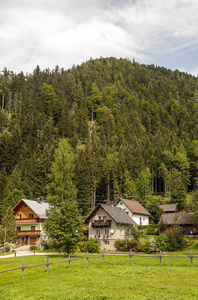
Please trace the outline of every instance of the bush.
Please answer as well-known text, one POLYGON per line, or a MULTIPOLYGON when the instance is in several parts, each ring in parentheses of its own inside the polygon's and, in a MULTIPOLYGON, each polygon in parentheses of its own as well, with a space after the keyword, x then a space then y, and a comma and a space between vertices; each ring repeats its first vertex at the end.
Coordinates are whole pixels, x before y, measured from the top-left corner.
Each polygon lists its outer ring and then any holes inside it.
MULTIPOLYGON (((10 243, 6 242, 5 245, 5 252, 10 252, 12 248, 13 250, 15 248, 15 244, 10 243)), ((4 247, 4 245, 1 246, 4 247)))
POLYGON ((138 252, 150 252, 150 245, 148 240, 142 243, 138 246, 138 252))
POLYGON ((159 226, 156 224, 151 224, 147 226, 145 232, 146 230, 146 234, 149 235, 158 235, 159 233, 159 226))
POLYGON ((183 249, 185 244, 184 239, 184 237, 182 233, 182 229, 179 227, 173 227, 175 228, 171 228, 171 230, 167 232, 167 235, 169 240, 169 244, 171 248, 171 251, 180 250, 182 250, 183 249))
POLYGON ((43 248, 41 249, 45 250, 50 248, 50 241, 46 239, 40 238, 37 243, 37 245, 36 245, 38 249, 43 248))
POLYGON ((92 238, 90 239, 85 240, 87 241, 82 241, 78 243, 78 246, 81 252, 86 252, 88 251, 90 253, 99 253, 100 251, 99 243, 97 239, 92 239, 92 238))
POLYGON ((138 244, 139 244, 137 240, 134 239, 122 240, 119 239, 115 241, 115 247, 117 251, 125 252, 129 252, 130 250, 136 252, 138 249, 138 244))
POLYGON ((185 246, 185 242, 184 237, 182 233, 182 229, 179 227, 173 227, 175 228, 171 228, 170 231, 166 231, 165 233, 160 234, 160 235, 156 240, 158 249, 162 251, 171 251, 182 250, 185 246))
POLYGON ((115 247, 117 251, 126 252, 127 251, 126 248, 126 240, 123 240, 119 239, 115 241, 115 247))
POLYGON ((154 238, 150 238, 149 241, 149 252, 155 252, 157 250, 157 246, 156 239, 154 238))
POLYGON ((31 245, 30 248, 31 251, 36 250, 37 250, 37 246, 35 245, 31 245))
POLYGON ((165 233, 163 233, 159 235, 156 240, 158 250, 163 251, 171 251, 171 248, 169 244, 169 240, 167 234, 165 233))

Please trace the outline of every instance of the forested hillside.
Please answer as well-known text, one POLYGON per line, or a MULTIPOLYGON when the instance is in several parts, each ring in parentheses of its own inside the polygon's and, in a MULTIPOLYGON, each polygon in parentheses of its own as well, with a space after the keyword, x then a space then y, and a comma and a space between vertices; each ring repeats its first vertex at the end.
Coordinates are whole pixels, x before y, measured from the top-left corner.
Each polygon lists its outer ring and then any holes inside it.
POLYGON ((113 202, 121 195, 139 200, 146 205, 153 194, 166 196, 166 200, 178 203, 181 209, 185 206, 187 190, 197 190, 198 165, 198 79, 183 72, 173 71, 160 67, 142 65, 123 59, 107 58, 89 61, 66 71, 57 67, 51 71, 47 69, 42 72, 38 66, 31 74, 14 74, 6 69, 0 75, 0 96, 1 100, 0 123, 0 220, 8 206, 12 206, 22 197, 34 199, 38 197, 54 201, 56 193, 64 190, 63 197, 74 198, 78 200, 82 213, 86 214, 90 207, 101 201, 113 202))

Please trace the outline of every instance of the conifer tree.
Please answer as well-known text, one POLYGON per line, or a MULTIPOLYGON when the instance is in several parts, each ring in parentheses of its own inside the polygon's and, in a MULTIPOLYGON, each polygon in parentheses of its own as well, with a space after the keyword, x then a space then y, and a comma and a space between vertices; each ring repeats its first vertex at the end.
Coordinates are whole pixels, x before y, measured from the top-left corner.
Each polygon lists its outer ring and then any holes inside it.
POLYGON ((75 160, 73 151, 69 143, 68 139, 59 139, 58 147, 55 151, 55 159, 52 165, 50 177, 50 182, 47 186, 47 190, 48 194, 47 198, 49 202, 56 205, 60 205, 64 201, 67 199, 75 199, 77 194, 77 190, 75 186, 73 181, 74 177, 75 160))
POLYGON ((15 218, 11 208, 10 206, 7 210, 7 211, 4 218, 3 217, 2 225, 0 229, 0 243, 3 243, 5 235, 6 232, 6 242, 14 242, 17 238, 17 234, 15 218))

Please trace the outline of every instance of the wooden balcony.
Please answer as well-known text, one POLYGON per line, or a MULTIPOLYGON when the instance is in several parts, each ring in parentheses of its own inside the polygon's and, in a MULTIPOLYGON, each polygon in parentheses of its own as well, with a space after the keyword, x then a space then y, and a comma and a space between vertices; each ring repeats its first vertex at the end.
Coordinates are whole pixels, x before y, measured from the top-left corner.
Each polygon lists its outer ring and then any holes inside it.
POLYGON ((109 220, 105 219, 105 220, 100 219, 98 220, 93 220, 92 223, 92 227, 109 227, 110 229, 111 225, 111 220, 109 220))
POLYGON ((18 218, 14 220, 16 220, 16 224, 29 223, 39 223, 40 219, 38 218, 22 218, 18 219, 18 218))
POLYGON ((41 230, 18 230, 18 236, 32 236, 30 235, 35 236, 40 236, 41 232, 41 230))

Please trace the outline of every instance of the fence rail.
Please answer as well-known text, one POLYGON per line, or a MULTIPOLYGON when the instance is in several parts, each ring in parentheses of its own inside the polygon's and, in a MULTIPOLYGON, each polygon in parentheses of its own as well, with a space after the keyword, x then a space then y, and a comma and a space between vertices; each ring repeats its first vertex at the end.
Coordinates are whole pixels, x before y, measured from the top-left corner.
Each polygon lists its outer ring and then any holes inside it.
POLYGON ((22 278, 24 277, 24 273, 25 269, 35 268, 38 267, 42 266, 46 266, 46 272, 49 273, 49 266, 52 265, 63 263, 68 263, 68 268, 70 268, 72 260, 73 261, 78 261, 76 260, 86 259, 86 264, 88 265, 90 259, 98 258, 102 258, 102 262, 104 262, 105 255, 106 256, 115 256, 130 257, 130 264, 132 264, 132 258, 135 257, 148 257, 159 258, 159 263, 161 266, 162 262, 162 258, 168 258, 166 257, 177 258, 190 258, 190 265, 193 265, 193 258, 198 258, 198 255, 193 255, 191 250, 189 255, 183 255, 179 256, 173 255, 162 255, 161 252, 159 254, 155 255, 149 255, 132 253, 131 250, 129 253, 119 254, 104 254, 104 251, 102 251, 102 255, 94 256, 89 256, 89 255, 88 251, 86 257, 81 257, 71 258, 69 253, 68 259, 55 262, 49 262, 49 258, 47 255, 46 259, 46 263, 39 264, 32 266, 25 266, 25 262, 23 258, 22 262, 22 266, 20 267, 2 271, 0 271, 0 273, 10 272, 11 271, 22 270, 22 278))

